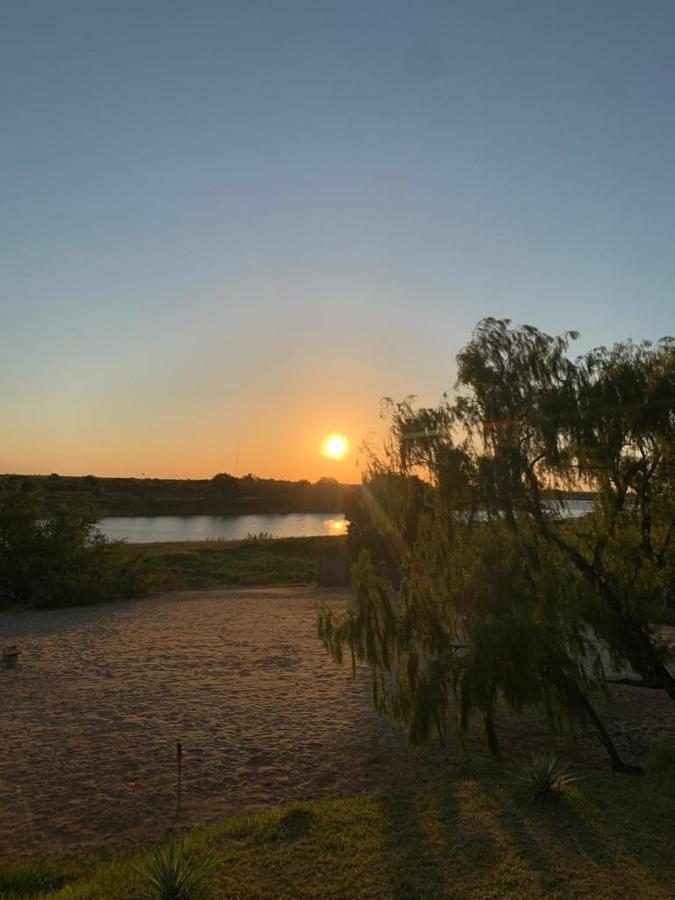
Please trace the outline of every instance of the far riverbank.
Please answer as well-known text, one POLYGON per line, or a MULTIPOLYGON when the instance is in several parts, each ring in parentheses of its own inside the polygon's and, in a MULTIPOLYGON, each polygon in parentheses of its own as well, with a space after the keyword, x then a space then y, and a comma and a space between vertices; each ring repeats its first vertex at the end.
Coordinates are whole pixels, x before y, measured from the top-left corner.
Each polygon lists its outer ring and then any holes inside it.
POLYGON ((223 473, 204 479, 111 478, 91 475, 66 476, 53 473, 49 475, 0 474, 0 484, 24 491, 38 490, 44 493, 48 505, 54 507, 64 502, 83 501, 100 512, 101 517, 118 516, 266 515, 287 513, 336 515, 345 513, 357 499, 361 485, 342 484, 331 478, 322 478, 313 483, 306 480, 292 481, 259 478, 251 474, 240 478, 223 473))

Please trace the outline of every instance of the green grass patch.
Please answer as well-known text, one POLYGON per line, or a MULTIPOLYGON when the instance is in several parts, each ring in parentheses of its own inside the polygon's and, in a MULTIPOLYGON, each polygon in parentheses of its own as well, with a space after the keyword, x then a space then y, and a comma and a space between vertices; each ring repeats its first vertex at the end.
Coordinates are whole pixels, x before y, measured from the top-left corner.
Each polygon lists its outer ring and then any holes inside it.
POLYGON ((325 551, 346 548, 346 537, 322 537, 259 539, 225 542, 217 541, 132 545, 126 545, 125 553, 140 556, 146 567, 150 583, 154 590, 168 590, 213 587, 221 585, 288 585, 314 583, 318 580, 320 556, 325 551))
POLYGON ((47 896, 78 877, 77 871, 73 866, 52 860, 29 860, 0 864, 0 898, 19 898, 32 897, 36 895, 47 896))
POLYGON ((675 776, 675 739, 671 738, 662 738, 654 742, 650 748, 648 755, 645 761, 645 766, 651 774, 671 773, 675 776))
MULTIPOLYGON (((235 900, 279 900, 329 898, 336 900, 419 900, 423 898, 563 897, 626 898, 668 898, 675 894, 675 856, 671 851, 675 826, 675 781, 595 773, 567 790, 561 803, 550 806, 525 803, 502 770, 492 769, 488 773, 420 785, 408 784, 389 791, 277 808, 260 814, 238 817, 214 827, 194 829, 186 840, 191 852, 209 854, 220 861, 205 896, 235 900)), ((81 863, 79 874, 69 873, 66 884, 53 890, 41 880, 47 876, 46 864, 24 864, 24 881, 18 881, 19 866, 5 868, 2 883, 14 891, 0 896, 60 900, 105 900, 139 897, 139 882, 131 866, 144 867, 151 850, 104 861, 81 863), (34 871, 34 884, 25 874, 34 871)))

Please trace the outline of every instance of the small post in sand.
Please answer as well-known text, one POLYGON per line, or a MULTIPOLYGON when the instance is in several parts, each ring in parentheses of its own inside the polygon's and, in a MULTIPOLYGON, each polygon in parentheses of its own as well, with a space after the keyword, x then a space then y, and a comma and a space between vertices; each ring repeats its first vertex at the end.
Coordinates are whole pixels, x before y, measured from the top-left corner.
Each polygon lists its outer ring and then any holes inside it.
POLYGON ((177 778, 177 792, 176 815, 178 817, 180 810, 182 779, 182 744, 179 740, 176 745, 177 778))

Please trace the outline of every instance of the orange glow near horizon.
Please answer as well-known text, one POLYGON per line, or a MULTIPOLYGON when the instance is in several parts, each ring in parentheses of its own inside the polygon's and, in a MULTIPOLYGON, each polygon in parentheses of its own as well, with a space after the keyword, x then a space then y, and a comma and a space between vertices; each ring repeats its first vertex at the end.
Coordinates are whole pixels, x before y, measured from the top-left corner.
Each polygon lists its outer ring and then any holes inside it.
POLYGON ((355 363, 349 373, 340 379, 330 365, 321 369, 313 356, 298 361, 298 372, 287 372, 282 395, 265 391, 261 373, 244 369, 246 387, 226 405, 220 392, 202 394, 194 389, 194 377, 189 365, 166 385, 140 384, 135 393, 113 381, 102 402, 87 404, 80 395, 68 396, 67 409, 63 409, 64 398, 50 394, 43 404, 21 406, 19 395, 8 404, 19 426, 6 430, 0 450, 0 472, 26 474, 92 475, 106 477, 131 477, 207 479, 222 471, 240 477, 249 473, 262 478, 315 481, 326 476, 351 484, 361 481, 359 444, 379 437, 381 430, 377 399, 383 389, 370 371, 355 363), (324 439, 337 436, 339 440, 330 442, 327 453, 321 452, 324 439))

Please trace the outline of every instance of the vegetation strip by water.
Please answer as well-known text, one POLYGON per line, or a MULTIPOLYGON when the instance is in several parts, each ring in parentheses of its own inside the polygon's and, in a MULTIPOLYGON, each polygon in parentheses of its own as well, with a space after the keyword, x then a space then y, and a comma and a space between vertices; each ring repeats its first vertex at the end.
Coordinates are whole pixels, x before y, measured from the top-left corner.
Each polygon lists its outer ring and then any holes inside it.
POLYGON ((223 542, 215 541, 136 545, 125 547, 125 552, 133 559, 139 560, 145 569, 147 579, 153 590, 169 590, 214 587, 221 585, 287 585, 317 583, 319 576, 319 566, 322 553, 343 554, 346 550, 346 537, 267 538, 263 536, 243 541, 223 542))

